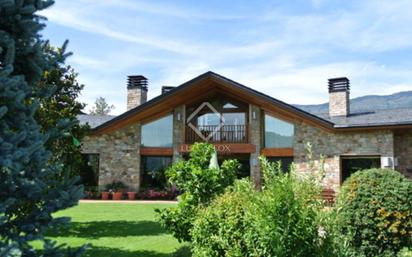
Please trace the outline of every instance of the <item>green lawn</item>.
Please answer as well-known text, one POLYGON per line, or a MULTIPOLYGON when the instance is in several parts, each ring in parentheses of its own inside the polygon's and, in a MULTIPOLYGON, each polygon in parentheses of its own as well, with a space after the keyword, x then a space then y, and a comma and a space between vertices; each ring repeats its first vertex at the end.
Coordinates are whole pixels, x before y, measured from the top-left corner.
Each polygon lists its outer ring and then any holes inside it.
POLYGON ((80 203, 80 205, 58 213, 56 216, 68 216, 72 218, 72 222, 69 228, 56 233, 50 233, 49 236, 61 243, 65 243, 72 247, 80 246, 87 243, 91 243, 91 249, 87 250, 84 256, 99 257, 158 257, 181 256, 187 256, 188 248, 181 244, 169 234, 166 233, 155 220, 154 208, 164 208, 172 206, 174 204, 135 204, 89 203, 80 203))

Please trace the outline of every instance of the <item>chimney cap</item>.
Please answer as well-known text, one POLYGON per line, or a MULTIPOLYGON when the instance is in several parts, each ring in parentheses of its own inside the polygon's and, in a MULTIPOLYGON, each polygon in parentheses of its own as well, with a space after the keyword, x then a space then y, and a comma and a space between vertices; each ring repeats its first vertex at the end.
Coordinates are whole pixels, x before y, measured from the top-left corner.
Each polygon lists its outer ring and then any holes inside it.
POLYGON ((340 92, 344 91, 348 92, 350 89, 350 82, 348 78, 346 77, 339 77, 337 78, 332 78, 328 79, 328 83, 329 93, 336 92, 340 92))
POLYGON ((162 86, 161 93, 163 94, 168 92, 174 89, 176 87, 172 86, 162 86))
POLYGON ((142 75, 129 75, 127 81, 127 88, 129 89, 136 88, 140 88, 147 91, 148 79, 142 75))

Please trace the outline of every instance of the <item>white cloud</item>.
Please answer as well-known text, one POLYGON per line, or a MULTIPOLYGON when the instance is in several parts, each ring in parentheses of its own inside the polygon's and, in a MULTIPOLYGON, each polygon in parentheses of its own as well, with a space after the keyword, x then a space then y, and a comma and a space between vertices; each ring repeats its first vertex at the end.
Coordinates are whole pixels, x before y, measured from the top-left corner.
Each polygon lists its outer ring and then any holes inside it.
MULTIPOLYGON (((80 78, 86 85, 83 99, 92 103, 97 96, 106 95, 109 101, 118 106, 116 114, 124 110, 126 89, 125 81, 128 72, 139 73, 143 70, 151 70, 154 77, 149 77, 150 83, 149 98, 159 94, 161 85, 178 85, 210 69, 239 82, 290 103, 311 104, 327 101, 327 78, 347 75, 352 81, 352 96, 380 93, 390 93, 412 89, 411 67, 385 63, 384 59, 376 60, 375 56, 388 55, 393 51, 412 48, 412 16, 408 13, 412 8, 412 1, 353 1, 335 8, 325 9, 329 1, 319 0, 310 1, 315 11, 296 14, 293 10, 286 11, 277 7, 263 11, 260 16, 240 12, 204 10, 194 6, 183 6, 176 3, 161 3, 152 1, 74 0, 57 2, 57 6, 43 12, 51 23, 88 33, 96 34, 108 39, 128 45, 128 47, 116 48, 98 55, 89 53, 76 53, 69 61, 81 70, 80 78), (129 14, 123 17, 113 10, 124 10, 129 14)), ((91 49, 97 42, 90 42, 91 49)))
POLYGON ((196 49, 180 42, 154 36, 152 36, 145 34, 143 38, 138 32, 129 32, 125 33, 120 30, 120 28, 114 29, 110 28, 110 24, 105 23, 97 20, 89 20, 85 14, 84 16, 84 10, 80 12, 77 12, 73 10, 65 11, 59 9, 55 9, 47 9, 41 13, 48 18, 50 22, 56 23, 62 26, 64 26, 94 34, 99 34, 114 39, 126 42, 149 46, 155 48, 169 51, 183 54, 194 53, 196 49))

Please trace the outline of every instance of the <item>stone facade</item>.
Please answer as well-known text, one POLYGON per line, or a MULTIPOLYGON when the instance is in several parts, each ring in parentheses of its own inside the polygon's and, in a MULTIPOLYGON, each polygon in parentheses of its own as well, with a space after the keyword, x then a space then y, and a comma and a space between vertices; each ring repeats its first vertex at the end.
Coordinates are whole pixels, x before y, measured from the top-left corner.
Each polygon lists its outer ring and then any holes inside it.
POLYGON ((395 134, 394 139, 395 156, 397 157, 398 163, 396 169, 404 174, 408 177, 412 179, 412 130, 408 131, 405 131, 398 133, 395 134))
POLYGON ((294 160, 298 172, 305 172, 309 170, 306 145, 309 141, 313 146, 313 159, 317 167, 319 164, 319 157, 321 154, 325 156, 325 169, 326 175, 324 181, 326 187, 338 190, 341 180, 341 156, 362 155, 379 155, 383 157, 394 157, 394 138, 392 130, 381 130, 370 132, 353 132, 329 133, 315 127, 301 123, 295 125, 294 148, 294 160))
MULTIPOLYGON (((338 191, 342 179, 341 168, 341 156, 368 156, 397 157, 398 165, 394 168, 412 178, 412 130, 401 133, 396 133, 392 130, 377 130, 350 132, 328 132, 317 127, 311 126, 302 122, 294 124, 294 161, 298 172, 308 172, 309 168, 306 145, 309 141, 312 145, 314 165, 318 167, 321 154, 325 156, 325 175, 324 186, 338 191)), ((99 185, 102 187, 115 181, 122 181, 132 190, 140 190, 141 170, 140 143, 141 127, 138 123, 105 134, 86 137, 83 142, 82 153, 98 153, 100 158, 99 185)), ((257 106, 249 104, 249 143, 256 146, 256 152, 250 154, 250 175, 253 182, 260 188, 262 177, 258 159, 263 145, 263 123, 264 116, 262 110, 257 106)), ((173 162, 178 161, 182 156, 178 148, 185 143, 184 133, 186 117, 185 106, 181 105, 173 110, 173 162)))
POLYGON ((141 128, 140 124, 136 124, 102 135, 89 136, 84 139, 82 143, 82 153, 95 153, 99 154, 99 185, 102 189, 106 185, 119 180, 129 187, 130 190, 138 190, 140 181, 140 167, 141 163, 140 158, 140 140, 141 128))
POLYGON ((350 113, 349 96, 349 91, 340 91, 336 92, 330 92, 329 95, 329 114, 331 117, 336 116, 346 116, 350 113))
POLYGON ((185 106, 180 106, 176 108, 175 107, 173 114, 173 162, 176 162, 182 158, 182 154, 179 151, 179 147, 184 143, 185 121, 186 117, 185 112, 185 106))
POLYGON ((262 179, 261 172, 258 157, 259 157, 262 143, 262 117, 261 109, 254 105, 249 105, 249 137, 250 143, 256 146, 256 152, 250 154, 250 175, 252 180, 259 189, 262 183, 262 179))

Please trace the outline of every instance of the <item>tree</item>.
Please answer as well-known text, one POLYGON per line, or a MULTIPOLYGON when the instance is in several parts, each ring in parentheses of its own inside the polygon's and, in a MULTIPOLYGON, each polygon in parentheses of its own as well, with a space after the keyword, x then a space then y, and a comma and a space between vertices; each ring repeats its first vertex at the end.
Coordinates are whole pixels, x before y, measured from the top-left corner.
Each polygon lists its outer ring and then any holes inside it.
POLYGON ((44 42, 39 33, 44 26, 42 18, 35 13, 52 5, 54 1, 46 0, 22 0, 16 1, 0 0, 0 178, 0 256, 28 256, 78 256, 79 252, 59 246, 55 243, 45 239, 44 235, 47 230, 69 220, 65 218, 52 218, 53 213, 71 206, 75 205, 82 194, 82 186, 76 186, 77 179, 68 176, 58 163, 50 162, 52 153, 46 149, 45 144, 63 137, 65 132, 69 131, 73 124, 67 120, 57 121, 56 126, 46 131, 42 131, 35 118, 35 114, 39 107, 39 97, 50 97, 54 93, 49 86, 42 93, 35 89, 45 70, 50 70, 59 63, 63 63, 68 54, 55 52, 45 55, 44 42), (31 244, 35 240, 44 242, 42 251, 36 251, 31 244))
POLYGON ((109 105, 103 97, 98 97, 96 100, 94 105, 90 111, 90 114, 93 115, 106 115, 108 114, 115 108, 114 105, 109 105))
MULTIPOLYGON (((67 119, 73 124, 63 137, 56 140, 49 140, 46 145, 47 149, 54 153, 51 162, 59 161, 64 164, 63 168, 73 175, 78 175, 83 161, 79 141, 86 135, 89 130, 89 126, 80 124, 76 116, 80 114, 85 105, 77 100, 84 86, 77 81, 77 74, 72 67, 61 62, 56 64, 50 69, 43 72, 43 76, 37 85, 36 89, 40 93, 49 90, 52 86, 55 92, 49 97, 43 97, 39 98, 40 106, 36 113, 36 119, 41 127, 41 131, 45 132, 55 127, 61 119, 67 119)), ((47 42, 44 46, 46 55, 52 60, 55 52, 61 55, 65 53, 68 41, 66 41, 61 48, 54 48, 47 42)))

